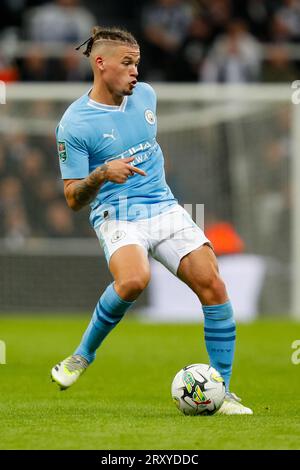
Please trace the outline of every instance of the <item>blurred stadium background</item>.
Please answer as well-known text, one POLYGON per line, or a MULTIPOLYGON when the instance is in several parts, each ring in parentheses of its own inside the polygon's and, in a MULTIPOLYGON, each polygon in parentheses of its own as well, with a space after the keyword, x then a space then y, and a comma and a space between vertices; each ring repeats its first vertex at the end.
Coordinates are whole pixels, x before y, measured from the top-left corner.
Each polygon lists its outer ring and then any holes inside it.
MULTIPOLYGON (((139 79, 151 82, 158 94, 159 141, 165 153, 167 181, 181 204, 189 204, 195 212, 197 204, 205 204, 205 228, 214 243, 221 263, 227 260, 238 270, 239 281, 249 285, 256 281, 255 288, 246 294, 253 297, 253 315, 298 315, 300 311, 299 284, 300 256, 298 245, 300 238, 298 179, 299 170, 299 107, 292 104, 292 83, 300 73, 300 1, 296 0, 208 0, 96 1, 62 0, 50 1, 28 0, 3 0, 1 4, 0 27, 0 79, 6 83, 6 104, 0 105, 0 262, 1 281, 0 311, 57 312, 91 311, 110 278, 104 257, 87 219, 88 210, 74 214, 66 207, 59 172, 54 132, 57 122, 68 105, 87 90, 91 79, 88 61, 73 48, 89 37, 92 25, 121 25, 133 32, 141 44, 142 60, 139 79), (249 268, 253 260, 259 263, 259 272, 249 268)), ((139 300, 136 308, 149 313, 154 297, 160 298, 168 283, 156 289, 155 279, 165 279, 156 269, 152 286, 139 300)), ((158 315, 161 304, 157 303, 154 308, 158 315)), ((182 297, 183 310, 189 308, 182 297)))

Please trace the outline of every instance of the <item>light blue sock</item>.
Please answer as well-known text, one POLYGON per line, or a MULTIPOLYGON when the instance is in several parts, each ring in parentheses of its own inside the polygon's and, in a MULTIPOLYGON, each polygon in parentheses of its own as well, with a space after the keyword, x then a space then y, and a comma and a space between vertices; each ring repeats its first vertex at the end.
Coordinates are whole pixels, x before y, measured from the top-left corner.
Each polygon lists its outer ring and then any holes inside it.
POLYGON ((224 379, 226 387, 226 391, 229 391, 229 385, 232 372, 232 368, 235 346, 236 332, 235 321, 233 317, 233 310, 230 301, 223 304, 208 306, 202 306, 204 315, 204 329, 206 346, 210 361, 211 366, 218 370, 224 379))
POLYGON ((120 298, 116 292, 112 283, 107 288, 96 305, 92 318, 83 336, 80 344, 74 353, 83 356, 90 364, 96 358, 96 351, 104 339, 123 317, 126 312, 134 302, 128 302, 120 298))

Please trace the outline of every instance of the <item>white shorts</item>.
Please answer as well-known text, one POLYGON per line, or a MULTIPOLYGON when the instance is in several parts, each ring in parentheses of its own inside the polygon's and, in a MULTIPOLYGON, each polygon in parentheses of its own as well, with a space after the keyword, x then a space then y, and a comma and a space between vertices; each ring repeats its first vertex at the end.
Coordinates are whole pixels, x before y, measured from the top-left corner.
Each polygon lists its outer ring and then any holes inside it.
POLYGON ((98 238, 106 256, 107 263, 109 263, 110 257, 120 248, 124 246, 133 244, 141 246, 144 250, 161 263, 176 276, 179 265, 181 259, 190 252, 206 243, 211 244, 203 232, 194 222, 186 210, 178 204, 172 206, 169 210, 151 218, 134 221, 112 220, 107 220, 95 229, 98 238))

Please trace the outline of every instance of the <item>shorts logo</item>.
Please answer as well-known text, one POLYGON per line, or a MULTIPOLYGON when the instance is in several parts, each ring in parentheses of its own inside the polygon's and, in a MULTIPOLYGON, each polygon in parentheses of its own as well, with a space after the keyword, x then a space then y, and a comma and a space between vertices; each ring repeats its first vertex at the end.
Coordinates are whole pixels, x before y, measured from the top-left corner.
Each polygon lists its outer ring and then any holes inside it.
POLYGON ((110 242, 115 243, 122 239, 126 236, 126 232, 118 230, 116 230, 113 235, 110 242))
POLYGON ((148 123, 152 125, 154 125, 156 120, 155 117, 154 113, 150 109, 146 109, 145 112, 145 118, 148 123))
POLYGON ((63 141, 58 141, 58 153, 60 161, 63 163, 66 161, 67 157, 66 143, 63 141))

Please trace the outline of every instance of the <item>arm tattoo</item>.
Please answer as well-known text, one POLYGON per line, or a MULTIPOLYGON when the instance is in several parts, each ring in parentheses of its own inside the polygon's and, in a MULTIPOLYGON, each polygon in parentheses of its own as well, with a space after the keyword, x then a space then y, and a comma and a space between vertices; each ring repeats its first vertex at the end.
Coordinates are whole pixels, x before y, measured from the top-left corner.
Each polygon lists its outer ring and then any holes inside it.
POLYGON ((74 198, 79 204, 83 206, 91 202, 96 196, 98 191, 102 185, 105 181, 105 176, 107 168, 106 163, 100 167, 98 167, 87 177, 81 181, 77 183, 77 184, 74 190, 74 198))

